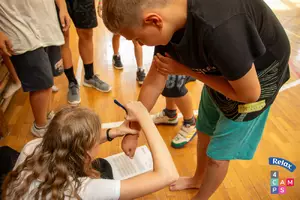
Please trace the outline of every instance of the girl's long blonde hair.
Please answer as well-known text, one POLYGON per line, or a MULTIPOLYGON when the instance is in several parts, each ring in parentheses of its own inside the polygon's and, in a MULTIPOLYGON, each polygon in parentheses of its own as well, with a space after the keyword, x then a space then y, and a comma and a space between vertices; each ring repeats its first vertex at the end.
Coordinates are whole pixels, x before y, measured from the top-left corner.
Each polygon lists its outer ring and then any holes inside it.
POLYGON ((4 182, 2 195, 4 200, 9 199, 22 199, 26 193, 35 199, 48 199, 49 195, 53 199, 65 199, 65 197, 70 197, 80 199, 78 194, 81 184, 80 177, 84 177, 99 178, 100 174, 91 167, 92 159, 86 152, 99 143, 101 124, 98 115, 89 109, 78 107, 67 107, 59 111, 55 116, 50 124, 46 133, 41 142, 30 156, 14 170, 8 174, 4 182), (38 180, 40 183, 36 190, 28 191, 32 183, 38 180))

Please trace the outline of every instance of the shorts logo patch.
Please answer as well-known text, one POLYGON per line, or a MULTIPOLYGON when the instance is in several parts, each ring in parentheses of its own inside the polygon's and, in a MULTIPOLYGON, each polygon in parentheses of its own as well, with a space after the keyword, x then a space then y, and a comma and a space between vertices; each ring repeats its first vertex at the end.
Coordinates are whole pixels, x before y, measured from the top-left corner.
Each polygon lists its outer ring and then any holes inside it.
POLYGON ((259 111, 263 109, 266 105, 266 104, 265 100, 263 100, 253 103, 246 104, 242 105, 238 105, 238 112, 241 113, 249 113, 259 111))

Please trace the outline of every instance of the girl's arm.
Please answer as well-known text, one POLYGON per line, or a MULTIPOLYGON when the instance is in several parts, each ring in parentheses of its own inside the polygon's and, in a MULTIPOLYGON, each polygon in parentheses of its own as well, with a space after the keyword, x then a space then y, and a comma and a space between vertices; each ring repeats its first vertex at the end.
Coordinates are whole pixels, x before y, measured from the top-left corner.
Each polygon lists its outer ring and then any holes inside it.
MULTIPOLYGON (((165 143, 153 122, 151 117, 146 109, 142 104, 143 103, 138 102, 143 109, 141 109, 137 112, 137 120, 141 126, 148 142, 150 149, 152 153, 153 163, 153 171, 125 180, 121 181, 120 199, 134 199, 154 192, 164 188, 174 182, 178 179, 179 175, 169 151, 165 143)), ((136 104, 135 102, 131 104, 136 104)), ((130 107, 127 109, 130 110, 130 107)))

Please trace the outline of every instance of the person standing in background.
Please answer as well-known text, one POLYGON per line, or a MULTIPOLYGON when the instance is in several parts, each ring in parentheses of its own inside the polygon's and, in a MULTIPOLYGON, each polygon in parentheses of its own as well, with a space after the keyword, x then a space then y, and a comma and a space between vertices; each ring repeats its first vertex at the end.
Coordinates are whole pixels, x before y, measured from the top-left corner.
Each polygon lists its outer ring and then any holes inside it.
MULTIPOLYGON (((21 82, 22 86, 24 92, 29 92, 29 97, 32 110, 35 120, 31 129, 32 134, 38 137, 42 137, 46 131, 50 122, 53 117, 53 112, 48 113, 51 100, 51 95, 53 83, 53 73, 52 69, 62 64, 60 50, 60 46, 65 42, 59 24, 60 18, 64 31, 69 29, 70 19, 65 2, 64 0, 33 0, 24 2, 17 0, 2 0, 0 3, 0 31, 7 35, 4 43, 7 50, 5 54, 11 57, 12 63, 21 82), (56 11, 55 2, 59 10, 59 19, 56 11)), ((2 52, 4 48, 2 45, 2 52)))
MULTIPOLYGON (((85 71, 83 85, 87 87, 92 87, 99 91, 104 92, 110 92, 112 87, 105 82, 100 80, 98 76, 94 74, 94 65, 93 56, 94 52, 93 39, 93 29, 98 25, 94 0, 88 0, 84 1, 78 0, 65 0, 70 15, 76 28, 77 33, 79 38, 78 46, 80 55, 83 61, 85 71)), ((79 104, 81 101, 79 88, 79 84, 75 77, 72 60, 72 55, 70 47, 70 40, 69 31, 64 32, 65 43, 62 47, 62 54, 65 74, 69 82, 69 89, 67 97, 69 104, 79 104)))

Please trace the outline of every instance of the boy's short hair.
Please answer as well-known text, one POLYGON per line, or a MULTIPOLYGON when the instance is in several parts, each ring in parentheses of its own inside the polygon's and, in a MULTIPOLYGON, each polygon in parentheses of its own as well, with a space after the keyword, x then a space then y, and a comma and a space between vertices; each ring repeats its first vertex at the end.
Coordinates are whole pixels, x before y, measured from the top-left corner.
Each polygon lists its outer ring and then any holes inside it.
POLYGON ((140 25, 142 25, 142 10, 146 8, 157 8, 164 7, 168 1, 172 1, 170 0, 103 0, 102 9, 102 18, 105 25, 109 30, 110 31, 114 33, 118 33, 122 28, 127 27, 136 27, 140 25))

